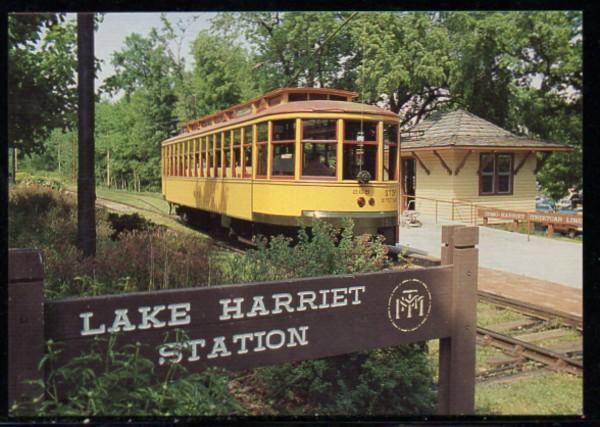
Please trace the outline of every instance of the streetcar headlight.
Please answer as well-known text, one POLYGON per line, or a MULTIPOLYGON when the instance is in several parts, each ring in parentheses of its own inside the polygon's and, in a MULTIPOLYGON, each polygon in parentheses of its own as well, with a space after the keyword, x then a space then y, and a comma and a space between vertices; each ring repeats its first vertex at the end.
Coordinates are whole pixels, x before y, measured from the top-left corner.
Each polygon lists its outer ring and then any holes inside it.
POLYGON ((358 206, 362 208, 363 206, 364 208, 365 202, 365 198, 363 197, 359 197, 357 200, 357 202, 358 206))

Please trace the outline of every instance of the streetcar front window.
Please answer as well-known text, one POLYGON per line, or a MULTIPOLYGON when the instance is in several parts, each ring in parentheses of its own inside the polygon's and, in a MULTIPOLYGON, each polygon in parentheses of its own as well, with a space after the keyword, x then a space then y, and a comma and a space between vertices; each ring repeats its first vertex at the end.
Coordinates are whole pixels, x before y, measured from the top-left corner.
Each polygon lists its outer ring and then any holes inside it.
POLYGON ((376 179, 377 163, 377 123, 370 121, 357 121, 347 120, 344 122, 343 167, 343 179, 348 180, 355 180, 360 171, 365 170, 369 172, 372 180, 376 179))
POLYGON ((335 177, 336 173, 336 143, 303 143, 302 174, 304 176, 320 176, 335 177))

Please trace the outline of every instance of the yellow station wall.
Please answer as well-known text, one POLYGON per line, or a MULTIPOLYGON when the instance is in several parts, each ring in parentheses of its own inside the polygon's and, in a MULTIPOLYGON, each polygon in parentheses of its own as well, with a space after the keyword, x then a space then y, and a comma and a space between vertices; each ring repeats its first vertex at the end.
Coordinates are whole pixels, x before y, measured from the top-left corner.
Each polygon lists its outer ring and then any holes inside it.
MULTIPOLYGON (((454 172, 466 154, 465 150, 444 150, 438 152, 453 172, 450 176, 437 157, 431 152, 419 152, 418 155, 430 171, 430 176, 416 161, 416 210, 425 215, 435 216, 436 206, 434 201, 419 199, 419 197, 448 201, 448 203, 437 202, 437 218, 451 220, 454 212, 454 220, 471 223, 476 216, 475 208, 468 205, 460 205, 459 200, 477 205, 502 209, 525 211, 535 211, 536 181, 534 171, 536 164, 536 158, 531 154, 517 174, 513 176, 513 195, 501 195, 479 196, 479 179, 478 174, 480 153, 473 151, 457 175, 454 172), (454 207, 450 202, 455 199, 454 207)), ((526 155, 526 152, 514 152, 513 162, 515 169, 526 155)))

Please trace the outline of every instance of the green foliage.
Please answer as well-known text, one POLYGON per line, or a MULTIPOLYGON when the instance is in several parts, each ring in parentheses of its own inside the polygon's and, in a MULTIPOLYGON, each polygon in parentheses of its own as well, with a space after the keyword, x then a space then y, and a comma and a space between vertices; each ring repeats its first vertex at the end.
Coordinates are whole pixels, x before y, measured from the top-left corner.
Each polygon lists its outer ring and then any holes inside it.
POLYGON ((292 239, 281 236, 275 236, 268 240, 264 238, 255 239, 257 250, 249 250, 242 256, 229 258, 224 279, 228 283, 318 276, 323 275, 374 271, 378 270, 384 265, 386 258, 386 249, 381 236, 373 237, 369 235, 353 236, 353 221, 345 220, 341 231, 322 221, 316 220, 312 223, 311 234, 303 225, 299 230, 296 244, 292 245, 292 239))
POLYGON ((179 235, 159 228, 148 230, 121 233, 117 242, 110 238, 115 232, 105 210, 96 209, 97 253, 96 258, 84 258, 76 247, 77 231, 77 210, 74 196, 61 193, 40 185, 20 185, 11 189, 9 196, 9 247, 33 247, 42 250, 45 272, 45 296, 51 298, 85 295, 92 296, 137 291, 184 287, 203 286, 220 281, 221 273, 210 256, 211 245, 205 240, 191 235, 179 235))
POLYGON ((428 364, 426 356, 419 348, 412 346, 393 347, 309 361, 298 362, 257 369, 257 379, 266 389, 268 399, 274 400, 282 414, 365 415, 392 415, 434 413, 435 395, 432 389, 432 371, 428 364))
POLYGON ((247 53, 244 49, 226 38, 210 35, 207 31, 203 31, 198 34, 193 43, 192 50, 194 61, 193 69, 189 73, 185 73, 183 80, 177 91, 178 98, 177 111, 180 121, 188 121, 220 110, 242 102, 260 94, 256 87, 247 53))
POLYGON ((58 343, 49 340, 47 353, 40 363, 40 369, 47 369, 47 378, 33 382, 40 388, 39 396, 23 404, 14 403, 11 409, 11 416, 204 416, 241 414, 244 410, 228 391, 228 376, 224 371, 214 368, 208 369, 199 374, 186 374, 184 367, 174 363, 164 370, 157 370, 153 361, 141 355, 143 346, 140 342, 118 346, 116 334, 107 339, 96 339, 91 349, 59 366, 57 362, 62 351, 58 343))
POLYGON ((17 146, 21 153, 29 155, 34 152, 43 152, 44 142, 54 128, 62 128, 72 125, 77 98, 75 77, 76 63, 76 34, 74 21, 65 21, 63 15, 45 14, 21 14, 8 16, 9 37, 8 68, 8 136, 9 146, 17 146))
POLYGON ((108 219, 114 231, 110 239, 116 240, 122 234, 126 232, 139 231, 152 230, 156 228, 155 224, 136 213, 130 214, 126 214, 108 213, 108 219))

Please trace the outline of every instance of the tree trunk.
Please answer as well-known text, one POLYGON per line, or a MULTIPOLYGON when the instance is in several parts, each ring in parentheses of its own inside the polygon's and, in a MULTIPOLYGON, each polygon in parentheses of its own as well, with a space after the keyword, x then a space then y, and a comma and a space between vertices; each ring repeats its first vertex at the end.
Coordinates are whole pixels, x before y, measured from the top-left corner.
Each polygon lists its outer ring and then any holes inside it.
POLYGON ((78 247, 86 257, 95 256, 96 252, 95 203, 94 132, 94 28, 94 13, 78 13, 77 17, 78 31, 78 90, 79 94, 78 115, 79 159, 78 184, 78 247))

